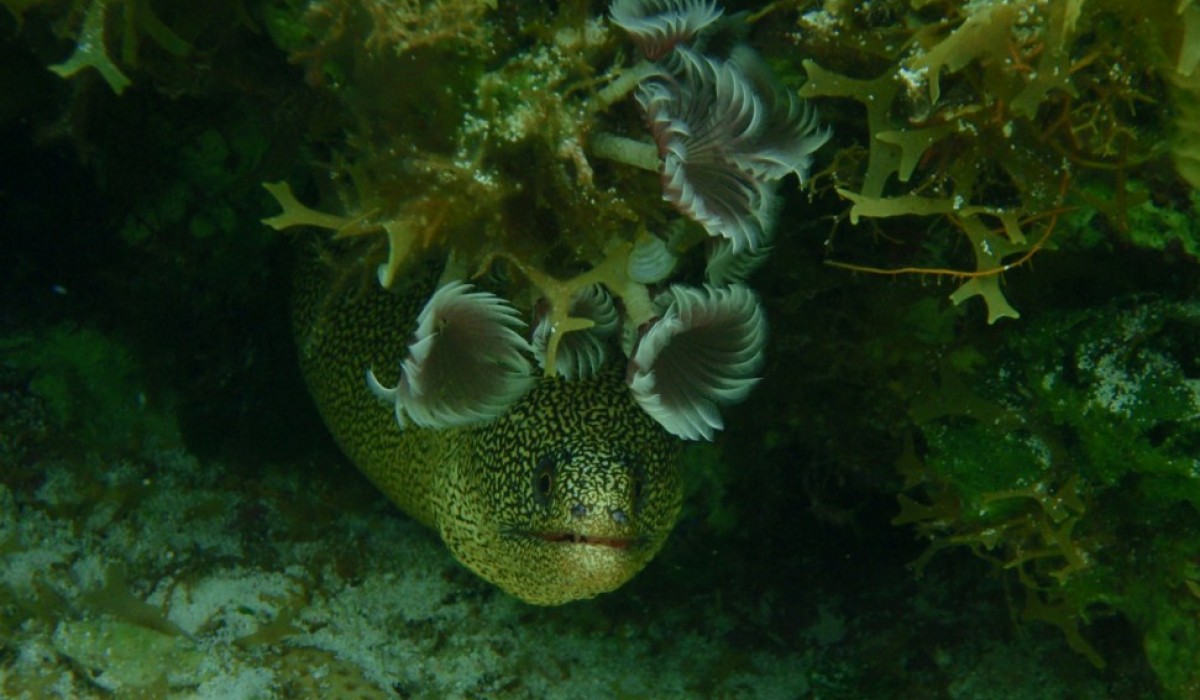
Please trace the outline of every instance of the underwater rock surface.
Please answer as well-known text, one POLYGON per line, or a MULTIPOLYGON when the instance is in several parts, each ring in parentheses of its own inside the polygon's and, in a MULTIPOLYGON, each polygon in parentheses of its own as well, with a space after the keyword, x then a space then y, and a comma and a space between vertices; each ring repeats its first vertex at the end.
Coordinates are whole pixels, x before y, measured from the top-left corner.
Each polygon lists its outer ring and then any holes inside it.
MULTIPOLYGON (((459 566, 431 532, 402 516, 346 465, 276 465, 251 478, 218 462, 203 462, 174 449, 149 452, 137 460, 59 459, 25 466, 20 476, 37 473, 37 488, 8 470, 0 488, 0 693, 7 698, 68 698, 137 697, 235 699, 313 697, 380 698, 715 698, 882 697, 862 659, 894 643, 916 614, 956 636, 930 640, 927 674, 953 676, 954 697, 1017 697, 1009 692, 1026 687, 1030 697, 1068 697, 1065 681, 1047 673, 1006 680, 1004 694, 980 694, 1006 666, 1036 663, 1043 655, 1072 657, 1052 633, 1007 641, 1003 614, 948 609, 959 583, 934 570, 921 594, 906 602, 909 586, 901 583, 855 604, 830 588, 711 589, 683 583, 685 553, 675 552, 628 587, 599 601, 552 609, 532 608, 496 591, 459 566), (967 625, 978 614, 997 627, 967 625)), ((735 552, 705 558, 717 570, 740 565, 735 552)), ((1084 683, 1070 697, 1105 697, 1103 687, 1084 683)))

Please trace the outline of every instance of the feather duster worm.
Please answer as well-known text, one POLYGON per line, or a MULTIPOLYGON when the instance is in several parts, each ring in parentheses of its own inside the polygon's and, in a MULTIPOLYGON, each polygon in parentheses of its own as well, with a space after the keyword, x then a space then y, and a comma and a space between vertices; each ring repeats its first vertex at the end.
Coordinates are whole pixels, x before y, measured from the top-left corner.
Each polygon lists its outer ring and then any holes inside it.
POLYGON ((470 284, 453 281, 439 288, 429 299, 418 318, 418 325, 406 357, 401 364, 399 381, 395 387, 383 387, 372 370, 367 370, 367 382, 372 392, 380 399, 394 404, 396 420, 402 429, 410 423, 429 428, 445 428, 488 421, 502 414, 532 386, 531 365, 526 356, 532 349, 518 331, 524 325, 515 309, 501 298, 486 292, 474 291, 470 284))
POLYGON ((724 428, 718 407, 742 401, 759 379, 766 336, 766 320, 758 299, 748 287, 741 285, 695 288, 675 284, 659 298, 662 315, 643 332, 631 354, 627 379, 633 396, 646 412, 671 433, 685 439, 711 440, 714 431, 724 428))
MULTIPOLYGON (((618 312, 613 298, 601 284, 592 284, 575 295, 570 304, 569 313, 571 317, 587 319, 593 322, 590 327, 562 335, 555 358, 555 371, 569 380, 593 376, 606 360, 608 339, 614 335, 619 325, 618 312)), ((547 350, 553 326, 548 316, 544 316, 538 323, 533 333, 532 346, 534 356, 540 366, 545 367, 547 350)))
POLYGON ((775 190, 779 179, 792 172, 805 181, 813 152, 827 141, 830 132, 819 129, 814 113, 801 100, 782 90, 763 89, 748 48, 724 62, 679 47, 672 54, 673 78, 648 80, 639 87, 636 97, 647 117, 662 160, 661 171, 665 198, 713 235, 729 239, 734 252, 753 250, 764 244, 775 221, 779 202, 775 190))
POLYGON ((656 61, 662 58, 678 45, 686 43, 701 30, 720 17, 723 12, 714 2, 702 0, 614 0, 609 9, 611 21, 626 31, 648 60, 656 61))

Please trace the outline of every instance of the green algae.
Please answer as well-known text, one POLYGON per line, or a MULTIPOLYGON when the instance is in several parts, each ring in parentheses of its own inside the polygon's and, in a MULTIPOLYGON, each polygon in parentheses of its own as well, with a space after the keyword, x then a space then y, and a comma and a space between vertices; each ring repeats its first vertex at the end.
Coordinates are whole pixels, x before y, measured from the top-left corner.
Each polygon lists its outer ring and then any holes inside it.
MULTIPOLYGON (((924 456, 901 469, 923 483, 916 501, 907 498, 899 522, 916 523, 936 549, 951 545, 968 546, 1014 576, 1029 593, 1025 616, 1060 625, 1074 646, 1100 666, 1104 660, 1086 640, 1086 629, 1076 626, 1099 612, 1123 614, 1145 634, 1147 656, 1172 694, 1186 695, 1200 682, 1189 646, 1163 643, 1170 633, 1183 639, 1194 633, 1196 598, 1187 592, 1195 583, 1192 562, 1200 552, 1200 540, 1192 535, 1200 524, 1200 422, 1200 372, 1194 349, 1200 336, 1200 304, 1141 297, 1085 310, 1049 313, 1026 325, 1022 333, 989 352, 989 362, 962 377, 977 397, 998 407, 995 419, 960 410, 949 415, 931 415, 919 423, 924 456)), ((958 372, 945 365, 942 373, 958 372)))
POLYGON ((90 671, 96 684, 111 691, 128 693, 137 689, 151 688, 164 683, 174 687, 199 685, 203 678, 202 669, 205 655, 184 637, 168 635, 136 625, 117 621, 79 621, 60 623, 54 634, 55 649, 90 671))
POLYGON ((84 69, 91 68, 97 71, 115 93, 121 95, 132 82, 110 58, 106 46, 106 35, 105 28, 109 4, 106 0, 96 0, 90 4, 82 24, 76 44, 76 49, 66 61, 48 67, 62 78, 69 78, 84 69))
MULTIPOLYGON (((162 237, 173 238, 184 232, 197 239, 218 238, 204 243, 211 248, 235 248, 244 250, 256 244, 255 236, 249 236, 240 212, 248 207, 240 188, 260 167, 270 141, 253 114, 241 105, 236 105, 226 112, 221 124, 201 130, 177 145, 175 160, 169 167, 174 171, 171 177, 148 184, 147 191, 134 204, 134 209, 121 225, 120 235, 127 243, 144 248, 162 244, 162 237)), ((170 123, 152 117, 148 129, 163 130, 158 136, 165 141, 177 141, 170 123)))
POLYGON ((171 444, 179 442, 178 429, 165 397, 152 397, 148 392, 145 374, 128 346, 94 329, 62 325, 34 334, 23 334, 0 339, 0 356, 11 368, 27 377, 30 391, 44 402, 57 431, 72 436, 72 442, 118 450, 148 442, 171 444))
POLYGON ((1192 191, 1188 196, 1188 201, 1176 207, 1164 206, 1149 199, 1129 211, 1129 230, 1130 242, 1137 247, 1185 256, 1192 261, 1200 260, 1200 229, 1197 225, 1197 218, 1200 213, 1200 192, 1192 191))

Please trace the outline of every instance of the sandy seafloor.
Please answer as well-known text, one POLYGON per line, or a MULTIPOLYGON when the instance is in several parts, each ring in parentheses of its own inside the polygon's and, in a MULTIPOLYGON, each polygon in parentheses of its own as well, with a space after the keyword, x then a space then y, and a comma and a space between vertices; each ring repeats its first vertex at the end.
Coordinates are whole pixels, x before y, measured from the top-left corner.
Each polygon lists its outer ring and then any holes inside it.
MULTIPOLYGON (((432 533, 400 514, 335 454, 322 454, 305 464, 268 464, 248 473, 216 461, 202 461, 180 448, 148 448, 135 457, 24 458, 20 465, 6 465, 0 485, 0 692, 3 698, 791 698, 1063 698, 1138 697, 1136 685, 1107 684, 1047 625, 1014 625, 1001 589, 969 555, 928 567, 920 581, 902 566, 889 586, 870 580, 826 580, 805 543, 781 537, 774 545, 790 565, 801 559, 814 575, 791 586, 775 579, 726 591, 720 581, 746 564, 737 550, 702 551, 687 534, 686 522, 658 560, 622 591, 554 609, 531 607, 503 594, 461 568, 432 533)), ((9 393, 7 408, 22 403, 9 393)))

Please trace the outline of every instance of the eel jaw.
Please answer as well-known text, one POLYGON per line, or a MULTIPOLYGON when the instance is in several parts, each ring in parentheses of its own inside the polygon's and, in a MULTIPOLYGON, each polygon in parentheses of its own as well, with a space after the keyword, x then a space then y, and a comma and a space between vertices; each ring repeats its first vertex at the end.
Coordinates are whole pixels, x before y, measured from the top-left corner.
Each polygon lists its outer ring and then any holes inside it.
POLYGON ((539 605, 560 605, 571 601, 587 599, 615 590, 625 584, 651 560, 657 549, 655 540, 634 528, 562 528, 551 526, 544 528, 513 528, 500 531, 501 541, 485 543, 474 540, 448 542, 457 557, 480 576, 527 603, 539 605))
POLYGON ((574 532, 538 532, 530 535, 547 542, 554 543, 589 545, 624 550, 634 548, 638 544, 637 540, 630 538, 591 536, 574 532))

